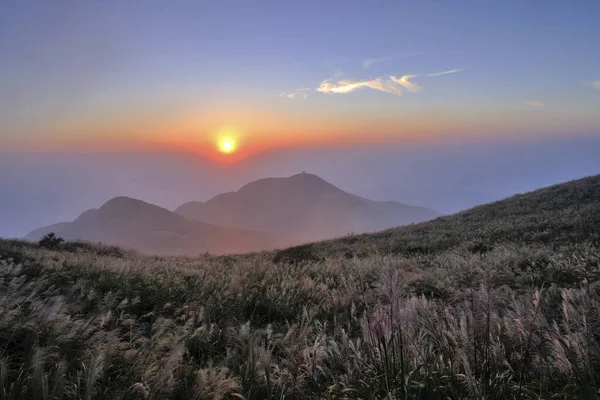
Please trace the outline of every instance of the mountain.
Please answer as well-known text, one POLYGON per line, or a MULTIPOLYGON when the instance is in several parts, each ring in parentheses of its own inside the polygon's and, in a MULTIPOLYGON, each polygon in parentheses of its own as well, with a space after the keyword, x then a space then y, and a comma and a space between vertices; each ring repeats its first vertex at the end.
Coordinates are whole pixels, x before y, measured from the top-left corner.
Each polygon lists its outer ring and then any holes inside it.
POLYGON ((309 259, 318 259, 342 254, 364 256, 375 247, 381 253, 408 256, 418 254, 437 254, 455 249, 480 253, 489 251, 500 245, 509 243, 515 245, 549 245, 553 246, 584 243, 600 244, 600 175, 593 176, 540 189, 469 209, 465 211, 417 224, 390 229, 379 232, 353 236, 295 247, 281 251, 278 259, 285 260, 296 257, 309 259))
POLYGON ((269 235, 264 233, 225 228, 187 218, 155 205, 127 197, 118 197, 109 201, 98 209, 92 209, 85 212, 72 222, 55 224, 35 230, 25 237, 30 240, 38 240, 47 233, 52 232, 65 239, 91 241, 131 248, 147 253, 158 254, 184 254, 193 255, 205 252, 218 253, 238 253, 276 247, 277 242, 269 235))
POLYGON ((205 202, 190 202, 182 205, 174 211, 179 214, 193 219, 226 227, 264 231, 279 235, 284 235, 298 241, 315 240, 355 233, 374 231, 396 226, 419 222, 437 217, 441 214, 428 208, 412 206, 396 202, 383 202, 370 200, 345 192, 314 174, 302 173, 285 178, 268 178, 255 181, 241 187, 238 191, 221 194, 205 202))

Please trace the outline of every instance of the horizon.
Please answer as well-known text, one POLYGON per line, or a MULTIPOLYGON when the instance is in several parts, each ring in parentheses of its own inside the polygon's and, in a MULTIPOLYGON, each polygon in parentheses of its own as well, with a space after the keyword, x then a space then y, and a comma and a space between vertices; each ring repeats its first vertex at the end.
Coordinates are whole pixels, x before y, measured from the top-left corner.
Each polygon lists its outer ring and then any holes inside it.
POLYGON ((394 201, 405 204, 428 207, 444 214, 449 214, 521 193, 600 173, 600 159, 594 155, 600 153, 600 140, 590 138, 586 141, 532 141, 526 146, 521 142, 514 143, 442 146, 422 145, 413 147, 393 148, 388 147, 365 153, 363 149, 313 150, 300 149, 272 153, 271 157, 255 159, 241 165, 211 165, 193 155, 119 154, 108 153, 100 154, 66 155, 15 154, 11 157, 0 158, 0 185, 7 190, 0 193, 0 219, 4 222, 0 228, 0 237, 22 237, 36 228, 60 222, 72 221, 86 210, 99 207, 112 198, 122 196, 134 198, 172 210, 189 201, 205 201, 221 193, 231 192, 252 181, 272 177, 287 177, 304 171, 316 175, 349 193, 379 201, 394 201), (336 167, 331 165, 331 158, 336 159, 336 167))

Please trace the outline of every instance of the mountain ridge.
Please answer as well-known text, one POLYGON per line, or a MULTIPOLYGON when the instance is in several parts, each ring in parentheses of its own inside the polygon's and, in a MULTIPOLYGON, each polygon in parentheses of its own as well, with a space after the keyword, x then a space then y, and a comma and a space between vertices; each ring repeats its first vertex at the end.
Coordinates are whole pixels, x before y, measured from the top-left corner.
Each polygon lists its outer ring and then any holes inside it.
POLYGON ((199 254, 204 252, 225 253, 235 253, 259 250, 276 247, 277 241, 268 233, 236 229, 223 228, 215 225, 190 219, 153 204, 129 197, 120 196, 109 200, 97 209, 91 209, 84 212, 73 221, 54 224, 34 230, 25 237, 29 240, 36 240, 50 232, 69 240, 81 240, 98 242, 132 248, 136 250, 158 254, 199 254))
POLYGON ((386 202, 375 201, 348 193, 316 175, 308 173, 301 173, 286 177, 275 177, 259 179, 242 186, 238 190, 219 194, 204 202, 195 201, 184 203, 174 211, 189 218, 227 227, 237 227, 288 235, 300 241, 315 240, 345 235, 351 233, 374 231, 390 227, 427 220, 442 215, 426 207, 412 206, 392 201, 386 202))

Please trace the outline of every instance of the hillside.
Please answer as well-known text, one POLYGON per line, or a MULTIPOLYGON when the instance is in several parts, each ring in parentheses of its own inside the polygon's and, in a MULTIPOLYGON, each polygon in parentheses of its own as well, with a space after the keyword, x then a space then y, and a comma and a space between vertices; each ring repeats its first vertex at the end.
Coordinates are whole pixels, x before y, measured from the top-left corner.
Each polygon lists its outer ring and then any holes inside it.
POLYGON ((434 211, 423 207, 411 206, 395 202, 382 202, 374 201, 350 194, 342 190, 313 174, 302 173, 286 178, 267 178, 252 182, 242 187, 238 191, 221 194, 205 202, 192 202, 181 205, 175 212, 190 218, 226 227, 263 231, 290 237, 298 241, 315 240, 345 235, 351 233, 370 232, 387 228, 431 219, 441 215, 434 211))
POLYGON ((382 231, 376 233, 350 236, 338 239, 299 246, 285 251, 290 252, 305 253, 307 258, 330 257, 337 255, 364 255, 375 251, 387 254, 411 255, 440 253, 454 248, 467 249, 474 252, 485 252, 502 243, 559 245, 585 242, 600 243, 600 174, 591 177, 552 186, 476 207, 453 215, 440 217, 432 221, 382 231))
POLYGON ((192 255, 208 252, 220 254, 246 252, 275 247, 279 243, 265 233, 224 228, 199 221, 189 219, 165 209, 139 200, 123 197, 119 197, 109 201, 99 208, 86 211, 72 222, 55 224, 35 230, 27 235, 27 239, 35 241, 50 232, 69 240, 82 240, 126 247, 153 254, 192 255))
POLYGON ((186 257, 152 257, 98 245, 65 243, 53 251, 28 242, 0 240, 0 393, 7 399, 33 398, 214 399, 495 399, 598 399, 600 362, 600 175, 546 188, 420 224, 274 251, 241 255, 186 257))

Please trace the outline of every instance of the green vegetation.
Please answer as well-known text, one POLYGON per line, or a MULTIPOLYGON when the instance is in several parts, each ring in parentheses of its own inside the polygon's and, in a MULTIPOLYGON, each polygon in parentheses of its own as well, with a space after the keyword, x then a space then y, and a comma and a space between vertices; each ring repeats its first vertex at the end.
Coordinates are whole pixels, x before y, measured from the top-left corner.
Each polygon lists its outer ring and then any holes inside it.
POLYGON ((90 244, 62 243, 53 249, 18 241, 0 241, 0 399, 232 399, 562 399, 599 398, 600 378, 600 175, 522 195, 430 222, 367 235, 351 236, 274 252, 199 258, 145 256, 134 252, 90 244))
POLYGON ((64 242, 64 239, 56 236, 54 232, 50 232, 41 239, 38 243, 40 247, 50 249, 58 249, 60 245, 60 244, 64 242))

